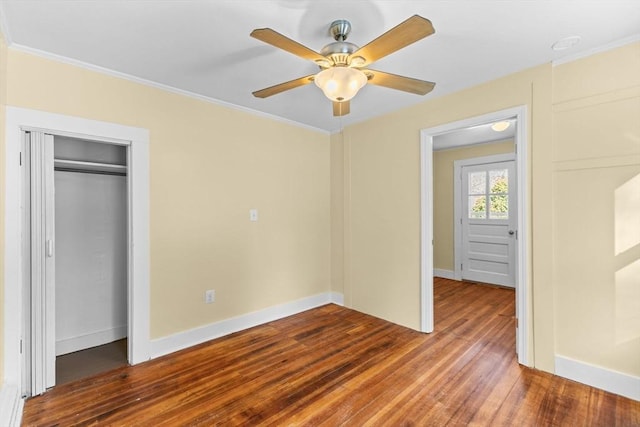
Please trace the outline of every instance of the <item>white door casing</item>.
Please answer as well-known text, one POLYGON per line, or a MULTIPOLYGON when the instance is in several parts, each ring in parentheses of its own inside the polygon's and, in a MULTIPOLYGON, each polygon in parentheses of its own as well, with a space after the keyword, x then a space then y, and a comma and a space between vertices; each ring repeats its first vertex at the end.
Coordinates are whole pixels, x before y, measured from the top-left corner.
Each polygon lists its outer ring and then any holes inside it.
POLYGON ((438 135, 465 128, 503 120, 516 118, 516 127, 515 142, 516 150, 517 198, 517 221, 519 233, 517 242, 516 259, 516 315, 517 319, 516 334, 516 351, 518 355, 518 362, 526 366, 533 366, 532 341, 533 334, 530 316, 531 310, 529 298, 530 288, 528 281, 528 241, 527 234, 529 194, 527 190, 528 158, 528 146, 527 142, 528 124, 527 105, 515 107, 420 130, 421 206, 421 262, 420 283, 421 331, 430 332, 434 331, 433 302, 433 147, 433 138, 438 135))
POLYGON ((24 391, 22 384, 24 369, 22 365, 22 344, 23 326, 21 321, 26 313, 22 296, 22 285, 25 272, 21 267, 24 254, 22 248, 23 229, 22 222, 23 215, 21 201, 24 190, 21 161, 22 135, 25 130, 45 131, 52 134, 125 145, 128 151, 129 176, 128 185, 128 220, 129 228, 128 249, 129 253, 128 268, 128 299, 129 303, 128 342, 128 353, 129 363, 136 364, 150 359, 151 353, 149 321, 149 171, 149 131, 144 129, 46 112, 8 106, 6 110, 5 133, 5 174, 7 184, 5 194, 5 220, 4 319, 3 326, 4 376, 5 384, 24 391))
POLYGON ((497 161, 502 158, 514 158, 510 155, 504 156, 492 156, 456 162, 455 167, 456 174, 455 201, 460 203, 461 209, 455 209, 457 216, 454 224, 461 229, 455 233, 459 238, 456 242, 456 254, 460 261, 455 267, 456 273, 461 279, 507 286, 515 288, 517 223, 517 201, 515 164, 514 160, 497 161))

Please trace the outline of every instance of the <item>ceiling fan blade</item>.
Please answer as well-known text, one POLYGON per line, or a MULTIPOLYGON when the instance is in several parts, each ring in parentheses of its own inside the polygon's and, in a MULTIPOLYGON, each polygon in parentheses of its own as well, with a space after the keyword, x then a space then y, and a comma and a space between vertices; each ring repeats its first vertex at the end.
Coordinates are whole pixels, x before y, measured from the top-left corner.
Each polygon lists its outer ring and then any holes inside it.
POLYGON ((337 102, 333 101, 333 115, 336 116, 342 116, 346 115, 350 113, 350 102, 349 100, 347 101, 337 102))
POLYGON ((296 79, 256 91, 251 93, 256 97, 261 98, 265 98, 276 94, 308 84, 312 82, 315 76, 314 74, 296 79))
POLYGON ((350 55, 350 59, 360 57, 364 59, 364 63, 359 62, 357 66, 364 66, 374 62, 423 38, 427 37, 435 32, 431 21, 418 15, 414 15, 390 30, 380 36, 350 55))
POLYGON ((369 78, 367 83, 412 93, 419 95, 424 95, 432 91, 435 86, 435 83, 403 76, 396 75, 379 71, 368 69, 362 70, 369 78))
POLYGON ((250 36, 300 57, 317 63, 330 64, 327 58, 307 47, 273 30, 269 28, 265 28, 263 29, 256 29, 251 32, 250 36))

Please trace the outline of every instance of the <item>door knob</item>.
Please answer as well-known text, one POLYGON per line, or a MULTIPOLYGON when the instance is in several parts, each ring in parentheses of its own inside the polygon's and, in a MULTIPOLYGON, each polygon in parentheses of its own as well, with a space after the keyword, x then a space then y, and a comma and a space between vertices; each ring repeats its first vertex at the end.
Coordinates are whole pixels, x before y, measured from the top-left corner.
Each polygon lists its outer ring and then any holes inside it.
POLYGON ((515 231, 513 230, 509 230, 508 233, 510 235, 514 235, 515 233, 515 231))

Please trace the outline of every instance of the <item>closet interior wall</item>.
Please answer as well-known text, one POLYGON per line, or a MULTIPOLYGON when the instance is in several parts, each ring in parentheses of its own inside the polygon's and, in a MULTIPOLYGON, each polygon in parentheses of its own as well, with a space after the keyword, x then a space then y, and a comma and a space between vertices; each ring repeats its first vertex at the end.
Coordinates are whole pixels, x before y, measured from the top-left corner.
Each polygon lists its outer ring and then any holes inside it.
POLYGON ((56 339, 56 356, 112 342, 127 337, 127 239, 128 235, 127 216, 127 152, 124 146, 115 145, 59 136, 54 137, 55 215, 56 255, 55 259, 56 339))

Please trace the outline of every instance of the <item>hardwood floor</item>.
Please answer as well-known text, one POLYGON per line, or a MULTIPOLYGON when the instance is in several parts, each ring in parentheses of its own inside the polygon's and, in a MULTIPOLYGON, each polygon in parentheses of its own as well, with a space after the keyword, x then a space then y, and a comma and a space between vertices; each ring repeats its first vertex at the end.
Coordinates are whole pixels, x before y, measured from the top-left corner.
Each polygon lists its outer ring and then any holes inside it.
POLYGON ((337 305, 328 305, 216 340, 133 367, 127 367, 61 386, 26 402, 23 425, 101 425, 134 426, 210 425, 409 426, 640 426, 640 403, 545 373, 519 366, 515 358, 514 295, 513 290, 438 279, 435 284, 436 331, 431 334, 423 334, 337 305))

